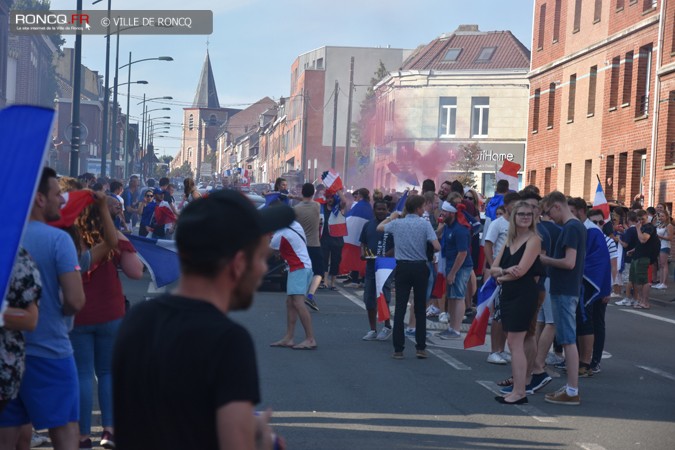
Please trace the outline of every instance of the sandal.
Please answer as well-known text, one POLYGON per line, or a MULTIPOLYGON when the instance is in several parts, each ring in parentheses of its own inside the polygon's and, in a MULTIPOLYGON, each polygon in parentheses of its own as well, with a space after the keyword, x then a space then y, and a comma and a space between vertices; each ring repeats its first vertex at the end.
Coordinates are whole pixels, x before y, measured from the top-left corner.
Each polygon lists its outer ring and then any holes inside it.
POLYGON ((327 285, 322 282, 321 282, 319 286, 318 285, 318 289, 327 289, 327 285))
POLYGON ((641 304, 638 304, 633 307, 635 309, 643 309, 648 310, 652 307, 649 306, 646 306, 641 304))
POLYGON ((513 385, 513 378, 512 376, 508 378, 507 378, 496 383, 498 386, 503 387, 508 387, 513 385))
POLYGON ((328 289, 331 291, 337 291, 337 287, 333 286, 330 286, 328 289))

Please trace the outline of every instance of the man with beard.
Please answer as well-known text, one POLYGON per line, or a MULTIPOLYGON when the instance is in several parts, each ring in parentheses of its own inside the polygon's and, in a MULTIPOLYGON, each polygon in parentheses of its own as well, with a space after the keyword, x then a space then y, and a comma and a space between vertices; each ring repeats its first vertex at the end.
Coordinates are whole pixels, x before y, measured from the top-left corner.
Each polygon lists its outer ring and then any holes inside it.
POLYGON ((294 212, 284 205, 259 211, 240 193, 230 190, 222 190, 190 203, 179 217, 176 233, 176 244, 181 267, 181 278, 174 292, 140 304, 131 310, 120 327, 113 359, 114 416, 118 449, 237 449, 272 448, 271 431, 267 424, 270 415, 254 416, 254 407, 260 400, 255 352, 249 332, 226 316, 228 312, 248 308, 267 268, 269 234, 291 224, 294 212))

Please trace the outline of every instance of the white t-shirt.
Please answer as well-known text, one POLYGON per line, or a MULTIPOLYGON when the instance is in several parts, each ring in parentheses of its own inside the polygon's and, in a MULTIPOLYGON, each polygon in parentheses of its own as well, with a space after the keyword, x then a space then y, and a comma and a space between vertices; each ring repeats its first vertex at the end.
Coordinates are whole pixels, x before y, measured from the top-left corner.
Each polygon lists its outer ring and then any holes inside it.
POLYGON ((490 223, 486 234, 485 241, 490 241, 493 245, 493 258, 495 260, 506 241, 510 222, 501 216, 490 223))

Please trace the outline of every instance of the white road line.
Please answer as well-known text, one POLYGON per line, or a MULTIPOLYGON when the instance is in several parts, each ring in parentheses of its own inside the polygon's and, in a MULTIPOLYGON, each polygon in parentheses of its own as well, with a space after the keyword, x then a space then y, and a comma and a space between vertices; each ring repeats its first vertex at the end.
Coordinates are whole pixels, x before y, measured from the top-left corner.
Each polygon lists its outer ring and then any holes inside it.
MULTIPOLYGON (((544 423, 556 423, 559 421, 554 417, 550 416, 545 413, 537 408, 528 404, 523 405, 507 405, 510 407, 514 407, 529 415, 533 418, 539 422, 544 423)), ((502 395, 499 391, 499 387, 492 381, 487 381, 477 380, 476 382, 488 390, 498 395, 502 395)))
POLYGON ((340 287, 337 287, 339 293, 345 297, 359 307, 364 310, 365 310, 365 305, 362 299, 359 298, 353 294, 348 292, 344 289, 340 287))
POLYGON ((638 310, 626 309, 622 309, 621 311, 642 316, 645 317, 661 321, 673 324, 675 324, 675 320, 661 317, 653 314, 648 313, 638 310))
POLYGON ((428 349, 427 352, 437 357, 443 361, 457 370, 472 370, 471 367, 464 364, 458 360, 452 357, 443 351, 438 350, 428 349))
POLYGON ((636 365, 636 367, 640 368, 647 371, 663 377, 672 381, 675 381, 675 375, 669 373, 659 369, 651 367, 646 366, 636 365))
POLYGON ((588 443, 578 443, 577 441, 576 445, 585 450, 605 450, 605 448, 599 445, 600 444, 588 443))

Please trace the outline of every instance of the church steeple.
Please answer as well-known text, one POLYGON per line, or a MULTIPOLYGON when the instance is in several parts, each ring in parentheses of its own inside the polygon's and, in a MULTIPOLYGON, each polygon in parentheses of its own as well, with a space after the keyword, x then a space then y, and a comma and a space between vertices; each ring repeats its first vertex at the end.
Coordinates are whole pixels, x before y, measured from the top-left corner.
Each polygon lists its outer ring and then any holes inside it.
POLYGON ((195 108, 211 108, 215 109, 220 108, 215 82, 209 56, 208 49, 200 77, 192 107, 195 108))

